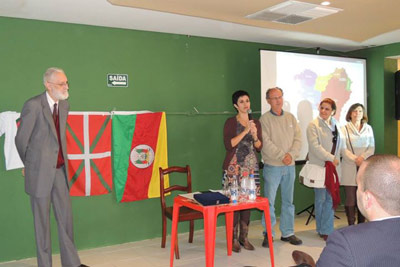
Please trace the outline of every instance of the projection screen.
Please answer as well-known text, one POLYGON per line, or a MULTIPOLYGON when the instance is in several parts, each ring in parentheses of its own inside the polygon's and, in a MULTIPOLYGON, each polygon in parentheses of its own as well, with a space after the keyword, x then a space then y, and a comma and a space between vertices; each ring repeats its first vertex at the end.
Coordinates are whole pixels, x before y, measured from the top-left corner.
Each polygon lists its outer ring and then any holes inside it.
POLYGON ((303 54, 297 53, 260 50, 261 64, 261 114, 269 111, 270 107, 266 100, 266 92, 268 88, 279 87, 284 91, 284 103, 283 110, 291 112, 297 119, 302 131, 302 147, 300 155, 296 160, 305 160, 308 151, 308 147, 306 135, 306 129, 310 121, 317 117, 319 113, 318 108, 319 102, 324 98, 329 97, 336 101, 337 107, 337 111, 335 118, 339 120, 341 125, 346 124, 345 117, 349 107, 355 103, 360 103, 366 106, 366 60, 362 59, 303 54))

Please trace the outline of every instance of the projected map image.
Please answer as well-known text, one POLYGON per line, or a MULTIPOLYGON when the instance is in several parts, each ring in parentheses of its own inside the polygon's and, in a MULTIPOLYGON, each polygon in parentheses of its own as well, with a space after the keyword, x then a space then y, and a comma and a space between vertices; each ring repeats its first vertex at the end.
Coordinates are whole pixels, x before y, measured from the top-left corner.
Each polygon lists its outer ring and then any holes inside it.
POLYGON ((328 97, 334 99, 337 105, 338 110, 335 116, 338 120, 339 119, 343 107, 347 102, 350 98, 351 90, 351 80, 348 76, 345 69, 341 68, 342 69, 335 69, 333 73, 323 76, 319 76, 311 70, 307 69, 301 73, 297 75, 295 75, 294 80, 298 80, 302 89, 300 92, 301 95, 306 95, 308 100, 312 103, 313 106, 318 105, 320 100, 328 97), (308 98, 308 94, 310 95, 308 98))
POLYGON ((355 103, 361 103, 365 105, 366 86, 365 79, 365 60, 361 59, 332 57, 302 54, 271 51, 261 51, 261 84, 262 114, 270 109, 269 105, 265 102, 265 93, 268 88, 277 86, 283 89, 285 102, 283 109, 290 112, 297 117, 302 133, 303 146, 301 151, 301 155, 298 160, 304 159, 308 151, 306 133, 306 129, 310 121, 317 117, 319 113, 318 106, 321 100, 328 97, 333 99, 337 105, 337 111, 334 117, 343 125, 346 123, 345 118, 348 108, 355 103))

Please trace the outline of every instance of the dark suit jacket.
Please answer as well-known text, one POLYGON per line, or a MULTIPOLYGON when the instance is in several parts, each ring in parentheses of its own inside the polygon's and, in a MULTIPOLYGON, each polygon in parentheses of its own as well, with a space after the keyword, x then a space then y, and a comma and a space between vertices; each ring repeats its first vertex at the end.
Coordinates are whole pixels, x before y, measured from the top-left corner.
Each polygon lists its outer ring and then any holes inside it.
MULTIPOLYGON (((25 190, 27 194, 37 197, 45 197, 50 195, 51 189, 54 181, 59 147, 56 130, 49 105, 46 96, 46 92, 27 100, 23 107, 21 114, 21 119, 15 140, 16 146, 21 159, 25 166, 25 190)), ((66 131, 66 122, 69 109, 69 105, 67 101, 58 101, 59 111, 60 134, 66 172, 68 173, 67 160, 66 131)))
POLYGON ((372 267, 396 267, 400 266, 400 218, 386 219, 388 220, 370 222, 343 228, 336 231, 328 237, 327 243, 317 263, 317 266, 324 267, 339 267, 343 266, 372 267))

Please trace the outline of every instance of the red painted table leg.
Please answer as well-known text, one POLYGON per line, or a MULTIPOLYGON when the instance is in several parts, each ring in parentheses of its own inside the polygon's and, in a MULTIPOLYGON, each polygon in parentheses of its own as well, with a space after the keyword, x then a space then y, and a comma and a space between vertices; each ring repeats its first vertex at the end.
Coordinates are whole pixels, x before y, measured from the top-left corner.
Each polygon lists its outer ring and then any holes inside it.
POLYGON ((177 230, 179 213, 180 207, 181 205, 175 201, 174 200, 173 210, 172 227, 171 234, 171 238, 170 257, 170 267, 173 267, 174 254, 175 250, 175 246, 177 235, 177 230))
POLYGON ((225 215, 226 234, 227 246, 227 255, 230 256, 232 255, 232 247, 233 229, 233 224, 234 212, 226 212, 225 215))
POLYGON ((205 245, 206 257, 206 267, 213 267, 214 265, 215 240, 216 230, 216 211, 215 206, 211 206, 209 207, 208 207, 203 210, 204 224, 205 245))
POLYGON ((269 203, 267 203, 266 207, 263 207, 264 214, 266 227, 268 239, 270 256, 271 262, 271 266, 274 267, 274 254, 273 250, 272 233, 270 217, 269 207, 269 203))

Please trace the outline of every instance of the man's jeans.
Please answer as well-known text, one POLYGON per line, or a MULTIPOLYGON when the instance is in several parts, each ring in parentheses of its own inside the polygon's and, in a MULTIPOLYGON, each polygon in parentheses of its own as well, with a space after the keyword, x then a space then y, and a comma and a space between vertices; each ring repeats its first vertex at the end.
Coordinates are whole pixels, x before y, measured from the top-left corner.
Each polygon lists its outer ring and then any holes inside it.
POLYGON ((334 211, 332 208, 332 198, 328 191, 324 188, 314 188, 315 196, 315 211, 316 225, 316 229, 319 234, 330 235, 334 230, 334 211))
MULTIPOLYGON (((268 198, 269 202, 270 214, 271 221, 272 231, 273 236, 275 236, 274 225, 276 224, 275 207, 275 201, 277 190, 280 184, 281 191, 281 195, 282 203, 281 207, 280 224, 280 229, 282 237, 288 237, 294 234, 294 216, 295 208, 293 204, 293 198, 295 174, 295 166, 273 166, 264 164, 263 174, 264 180, 264 196, 268 198)), ((263 213, 262 223, 265 229, 265 224, 264 215, 263 213)), ((264 234, 267 232, 265 230, 264 234)))

